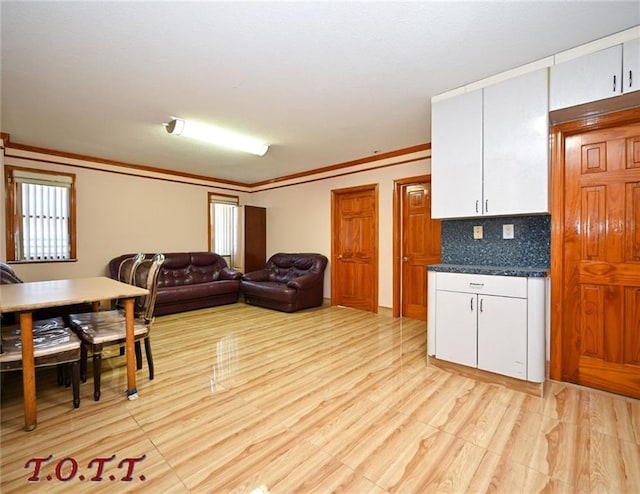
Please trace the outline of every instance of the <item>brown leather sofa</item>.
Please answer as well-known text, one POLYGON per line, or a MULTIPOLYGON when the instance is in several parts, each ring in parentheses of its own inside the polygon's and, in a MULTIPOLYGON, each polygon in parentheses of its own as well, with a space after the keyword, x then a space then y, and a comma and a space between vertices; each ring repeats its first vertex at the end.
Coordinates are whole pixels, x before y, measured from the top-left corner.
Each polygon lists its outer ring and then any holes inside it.
POLYGON ((303 309, 322 305, 323 299, 324 272, 328 261, 324 255, 313 253, 277 253, 270 257, 263 269, 247 273, 242 276, 240 288, 246 303, 286 312, 292 312, 303 309))
MULTIPOLYGON (((154 315, 163 315, 233 303, 238 302, 241 273, 229 268, 225 260, 220 255, 209 252, 178 252, 174 253, 164 253, 165 261, 159 274, 157 293, 154 315)), ((109 273, 112 278, 117 279, 119 266, 122 260, 136 254, 125 254, 112 259, 109 263, 109 273)), ((155 254, 146 254, 148 258, 155 254)))

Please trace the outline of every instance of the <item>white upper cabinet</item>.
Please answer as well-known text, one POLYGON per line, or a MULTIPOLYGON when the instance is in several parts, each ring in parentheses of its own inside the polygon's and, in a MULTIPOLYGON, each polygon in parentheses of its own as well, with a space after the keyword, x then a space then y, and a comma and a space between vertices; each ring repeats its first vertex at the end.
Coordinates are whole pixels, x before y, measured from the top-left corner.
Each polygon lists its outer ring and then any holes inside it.
POLYGON ((482 209, 485 215, 497 215, 543 213, 549 212, 548 184, 548 72, 546 68, 507 80, 484 88, 484 201, 482 209))
POLYGON ((623 64, 622 87, 623 92, 628 92, 640 90, 640 38, 623 43, 623 64))
POLYGON ((432 217, 437 218, 455 218, 485 215, 502 215, 544 213, 548 211, 548 70, 544 68, 509 79, 488 87, 435 102, 432 107, 432 217))
POLYGON ((457 89, 432 99, 432 217, 437 218, 461 218, 485 215, 493 216, 549 213, 548 151, 549 147, 549 111, 578 105, 640 90, 640 25, 630 29, 457 89))
POLYGON ((640 89, 640 39, 636 39, 569 60, 555 65, 551 68, 550 91, 550 110, 556 110, 616 96, 640 89))
POLYGON ((479 214, 482 197, 482 151, 483 147, 482 110, 482 89, 432 103, 432 180, 433 184, 432 197, 432 218, 450 217, 465 217, 479 214))

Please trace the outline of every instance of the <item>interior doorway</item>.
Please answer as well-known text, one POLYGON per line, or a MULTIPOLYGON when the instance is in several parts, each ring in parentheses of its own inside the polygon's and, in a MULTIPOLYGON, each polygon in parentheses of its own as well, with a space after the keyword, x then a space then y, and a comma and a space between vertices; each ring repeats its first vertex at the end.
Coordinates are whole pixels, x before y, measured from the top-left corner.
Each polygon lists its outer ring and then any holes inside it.
POLYGON ((393 246, 393 316, 404 317, 426 321, 427 317, 427 275, 426 266, 440 262, 441 250, 441 235, 440 220, 431 219, 431 175, 424 175, 395 181, 393 209, 394 213, 393 228, 394 233, 393 246))
POLYGON ((339 305, 378 313, 378 184, 332 190, 332 228, 331 271, 331 305, 339 305))
POLYGON ((551 378, 640 398, 640 107, 598 117, 558 125, 552 128, 553 143, 552 166, 553 199, 552 216, 552 245, 551 378))

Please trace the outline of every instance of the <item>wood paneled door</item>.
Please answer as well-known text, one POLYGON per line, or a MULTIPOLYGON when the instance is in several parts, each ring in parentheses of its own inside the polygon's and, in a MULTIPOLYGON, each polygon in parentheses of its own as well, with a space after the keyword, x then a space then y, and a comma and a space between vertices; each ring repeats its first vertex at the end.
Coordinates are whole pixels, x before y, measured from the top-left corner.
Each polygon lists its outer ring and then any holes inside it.
POLYGON ((554 128, 554 155, 553 174, 554 186, 562 189, 554 193, 554 206, 552 214, 554 225, 552 273, 552 333, 560 329, 559 335, 552 338, 552 377, 600 389, 640 398, 640 108, 582 122, 560 125, 554 128))
POLYGON ((394 197, 394 316, 406 317, 426 321, 427 315, 427 275, 426 266, 440 262, 441 245, 440 236, 440 221, 431 219, 431 176, 423 176, 395 181, 394 197))
POLYGON ((365 186, 336 190, 332 190, 332 243, 331 266, 331 304, 338 305, 378 313, 378 185, 365 185, 365 186))

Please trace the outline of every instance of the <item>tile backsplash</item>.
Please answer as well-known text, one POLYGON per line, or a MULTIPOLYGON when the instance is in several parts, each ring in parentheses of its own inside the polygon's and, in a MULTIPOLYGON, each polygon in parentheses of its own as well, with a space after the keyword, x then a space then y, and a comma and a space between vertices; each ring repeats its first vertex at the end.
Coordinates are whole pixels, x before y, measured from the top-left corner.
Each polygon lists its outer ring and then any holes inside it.
POLYGON ((509 266, 547 268, 550 266, 550 215, 537 215, 535 216, 524 216, 481 218, 442 221, 442 264, 456 264, 490 266, 509 266), (514 239, 503 239, 503 226, 505 225, 513 225, 514 239), (473 232, 475 226, 483 226, 483 239, 474 239, 473 232))

